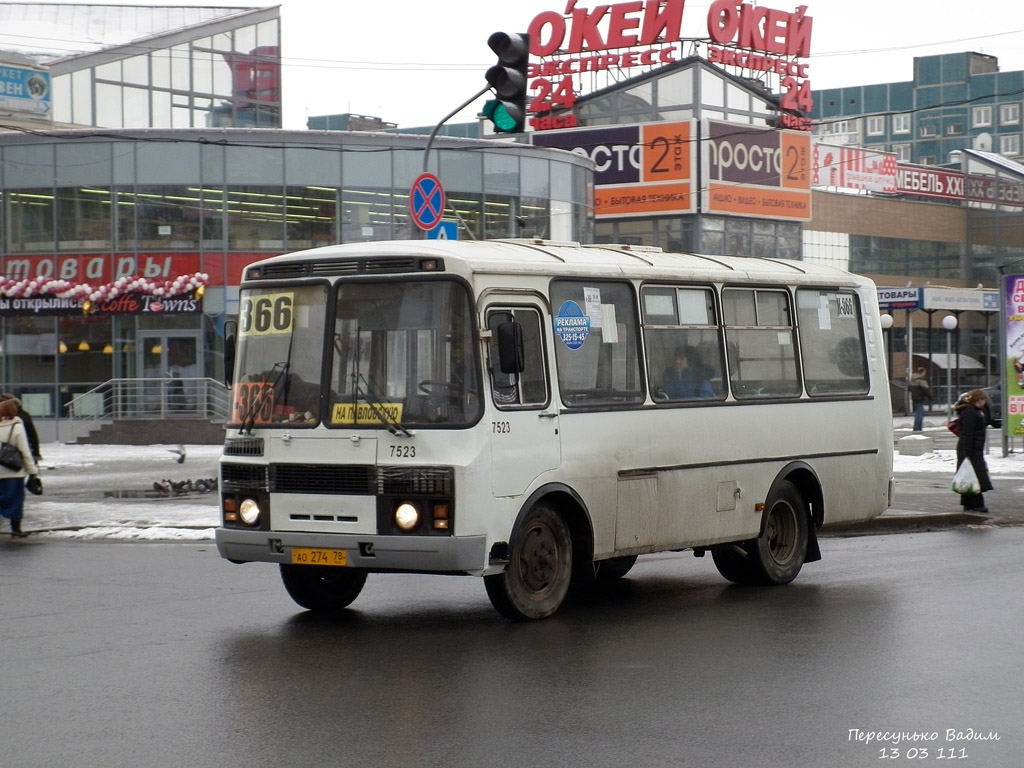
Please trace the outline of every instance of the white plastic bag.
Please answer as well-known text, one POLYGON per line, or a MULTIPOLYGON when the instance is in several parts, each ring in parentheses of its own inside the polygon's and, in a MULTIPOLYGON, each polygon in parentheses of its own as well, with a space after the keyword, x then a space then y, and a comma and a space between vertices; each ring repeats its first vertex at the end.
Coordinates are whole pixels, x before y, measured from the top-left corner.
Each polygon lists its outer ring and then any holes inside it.
POLYGON ((952 481, 951 490, 955 493, 965 495, 971 495, 981 493, 980 484, 971 461, 965 458, 960 465, 957 470, 952 481))

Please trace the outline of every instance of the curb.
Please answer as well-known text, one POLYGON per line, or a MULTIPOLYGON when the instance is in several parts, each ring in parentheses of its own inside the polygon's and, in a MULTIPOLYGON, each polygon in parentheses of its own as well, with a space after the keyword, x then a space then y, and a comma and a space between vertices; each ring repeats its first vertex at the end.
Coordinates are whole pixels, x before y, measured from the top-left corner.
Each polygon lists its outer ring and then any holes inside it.
POLYGON ((946 512, 944 513, 927 513, 891 514, 885 513, 868 521, 849 523, 838 523, 826 525, 818 531, 818 536, 829 537, 852 536, 905 531, 934 531, 973 525, 995 526, 1006 525, 1021 525, 1018 521, 1005 519, 990 515, 984 515, 961 512, 946 512))

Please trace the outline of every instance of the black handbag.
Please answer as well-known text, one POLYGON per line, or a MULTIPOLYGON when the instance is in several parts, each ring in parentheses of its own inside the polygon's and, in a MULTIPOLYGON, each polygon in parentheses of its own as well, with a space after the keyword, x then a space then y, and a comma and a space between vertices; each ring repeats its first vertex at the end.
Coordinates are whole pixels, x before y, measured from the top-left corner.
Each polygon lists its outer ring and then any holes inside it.
MULTIPOLYGON (((23 459, 19 450, 9 442, 0 443, 0 465, 12 471, 21 471, 24 467, 23 459)), ((13 434, 13 424, 8 436, 8 442, 13 434)))
POLYGON ((43 487, 41 479, 38 475, 30 475, 26 482, 26 489, 34 495, 43 495, 43 487))

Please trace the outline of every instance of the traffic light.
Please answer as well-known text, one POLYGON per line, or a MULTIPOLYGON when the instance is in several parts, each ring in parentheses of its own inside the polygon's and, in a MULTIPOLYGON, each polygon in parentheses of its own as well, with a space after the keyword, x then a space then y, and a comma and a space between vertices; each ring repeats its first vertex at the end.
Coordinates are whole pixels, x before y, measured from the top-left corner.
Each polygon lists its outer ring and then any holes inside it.
POLYGON ((498 98, 487 101, 482 113, 492 122, 497 133, 521 133, 525 130, 527 90, 527 69, 529 57, 529 35, 525 34, 497 32, 488 37, 488 45, 498 58, 497 64, 488 69, 485 76, 488 83, 498 98))

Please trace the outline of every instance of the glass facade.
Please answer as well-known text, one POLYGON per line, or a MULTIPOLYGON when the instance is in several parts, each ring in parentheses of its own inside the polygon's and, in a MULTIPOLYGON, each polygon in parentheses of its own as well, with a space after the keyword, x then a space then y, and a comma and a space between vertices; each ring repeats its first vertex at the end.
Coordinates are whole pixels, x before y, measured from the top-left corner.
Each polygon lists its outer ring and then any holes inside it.
POLYGON ((849 239, 849 263, 846 269, 861 274, 884 275, 924 275, 947 279, 957 279, 961 272, 961 247, 960 243, 917 240, 893 237, 850 234, 849 239))
POLYGON ((766 91, 762 97, 752 90, 751 81, 741 82, 698 58, 694 57, 631 80, 629 85, 616 85, 580 99, 575 110, 581 125, 591 126, 687 120, 693 118, 704 118, 766 127, 778 111, 768 107, 774 103, 774 97, 766 91))
POLYGON ((1019 264, 1024 258, 1024 167, 996 160, 989 156, 968 151, 964 153, 962 164, 965 174, 968 194, 966 246, 968 250, 964 280, 975 281, 997 282, 1001 265, 1019 264))
POLYGON ((187 32, 174 34, 175 44, 138 53, 139 45, 108 49, 103 55, 83 56, 71 72, 53 74, 54 120, 59 123, 110 128, 281 127, 280 20, 275 17, 231 28, 213 22, 196 27, 198 38, 180 40, 187 32))

